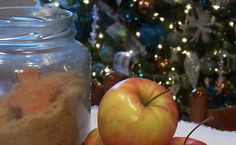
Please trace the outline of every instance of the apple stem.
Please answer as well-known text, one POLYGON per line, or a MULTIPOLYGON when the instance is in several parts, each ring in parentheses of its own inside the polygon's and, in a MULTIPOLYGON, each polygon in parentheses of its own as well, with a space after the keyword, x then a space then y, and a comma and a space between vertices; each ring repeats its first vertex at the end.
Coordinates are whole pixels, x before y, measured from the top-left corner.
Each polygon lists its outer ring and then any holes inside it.
POLYGON ((199 124, 189 133, 185 139, 184 144, 182 145, 186 145, 187 141, 190 136, 197 128, 206 123, 214 119, 214 118, 215 117, 212 116, 208 117, 208 118, 204 120, 199 124))
POLYGON ((146 103, 145 102, 145 106, 146 106, 158 97, 159 97, 171 91, 171 90, 168 89, 164 91, 154 97, 146 103))

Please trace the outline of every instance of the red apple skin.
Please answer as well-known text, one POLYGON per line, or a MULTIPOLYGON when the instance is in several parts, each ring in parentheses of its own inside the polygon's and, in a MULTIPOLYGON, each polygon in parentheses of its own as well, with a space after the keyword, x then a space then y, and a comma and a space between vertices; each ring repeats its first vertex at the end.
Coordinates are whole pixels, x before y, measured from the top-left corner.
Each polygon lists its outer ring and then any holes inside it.
POLYGON ((104 145, 99 135, 97 127, 96 129, 92 130, 87 136, 83 144, 84 145, 104 145))
MULTIPOLYGON (((183 145, 186 138, 187 137, 173 137, 173 138, 170 144, 168 145, 183 145)), ((186 141, 186 145, 208 145, 198 140, 192 138, 188 138, 187 143, 186 141)))
POLYGON ((170 142, 175 132, 177 126, 178 120, 178 113, 175 101, 173 99, 171 93, 166 93, 158 97, 149 103, 148 102, 157 95, 167 90, 164 87, 151 80, 140 78, 130 78, 120 82, 115 85, 105 94, 100 103, 98 113, 98 127, 99 133, 105 145, 168 145, 170 142))

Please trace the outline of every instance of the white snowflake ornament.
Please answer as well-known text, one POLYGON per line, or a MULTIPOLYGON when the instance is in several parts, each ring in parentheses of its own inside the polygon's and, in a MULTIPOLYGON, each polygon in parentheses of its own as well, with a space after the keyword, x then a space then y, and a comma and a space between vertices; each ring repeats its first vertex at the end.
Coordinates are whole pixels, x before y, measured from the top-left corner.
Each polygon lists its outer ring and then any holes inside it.
POLYGON ((211 22, 210 19, 210 14, 209 12, 204 10, 200 7, 196 7, 194 12, 193 13, 189 13, 186 18, 186 22, 183 28, 186 34, 189 35, 191 39, 189 40, 192 42, 198 42, 200 38, 203 42, 207 43, 208 41, 209 43, 210 38, 209 34, 213 32, 212 28, 210 27, 214 26, 218 27, 222 27, 223 26, 219 23, 211 22), (189 33, 187 33, 188 29, 189 31, 190 29, 194 29, 196 31, 189 33))

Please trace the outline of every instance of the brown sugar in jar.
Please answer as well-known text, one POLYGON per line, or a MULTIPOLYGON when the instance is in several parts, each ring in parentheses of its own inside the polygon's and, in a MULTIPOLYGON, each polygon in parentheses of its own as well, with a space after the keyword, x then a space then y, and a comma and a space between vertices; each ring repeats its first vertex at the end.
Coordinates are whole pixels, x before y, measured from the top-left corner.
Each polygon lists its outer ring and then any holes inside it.
POLYGON ((88 50, 73 39, 72 16, 70 12, 59 9, 43 8, 0 8, 0 145, 80 145, 84 139, 89 129, 90 107, 90 56, 88 50))

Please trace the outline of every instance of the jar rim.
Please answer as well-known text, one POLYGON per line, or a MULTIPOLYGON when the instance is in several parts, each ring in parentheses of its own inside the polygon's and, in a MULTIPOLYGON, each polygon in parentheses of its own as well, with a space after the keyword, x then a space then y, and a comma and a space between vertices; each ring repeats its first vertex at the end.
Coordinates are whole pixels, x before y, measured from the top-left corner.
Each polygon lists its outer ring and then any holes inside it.
POLYGON ((73 35, 74 30, 73 23, 73 13, 67 10, 62 9, 58 8, 42 7, 8 7, 4 8, 0 8, 0 42, 2 46, 4 43, 21 42, 42 41, 61 37, 73 35))
POLYGON ((44 7, 35 7, 29 6, 31 7, 26 6, 28 7, 1 7, 0 10, 0 27, 9 27, 13 26, 26 27, 37 27, 50 26, 54 25, 58 23, 68 22, 68 21, 72 20, 73 14, 73 13, 67 10, 62 9, 58 8, 44 7))

